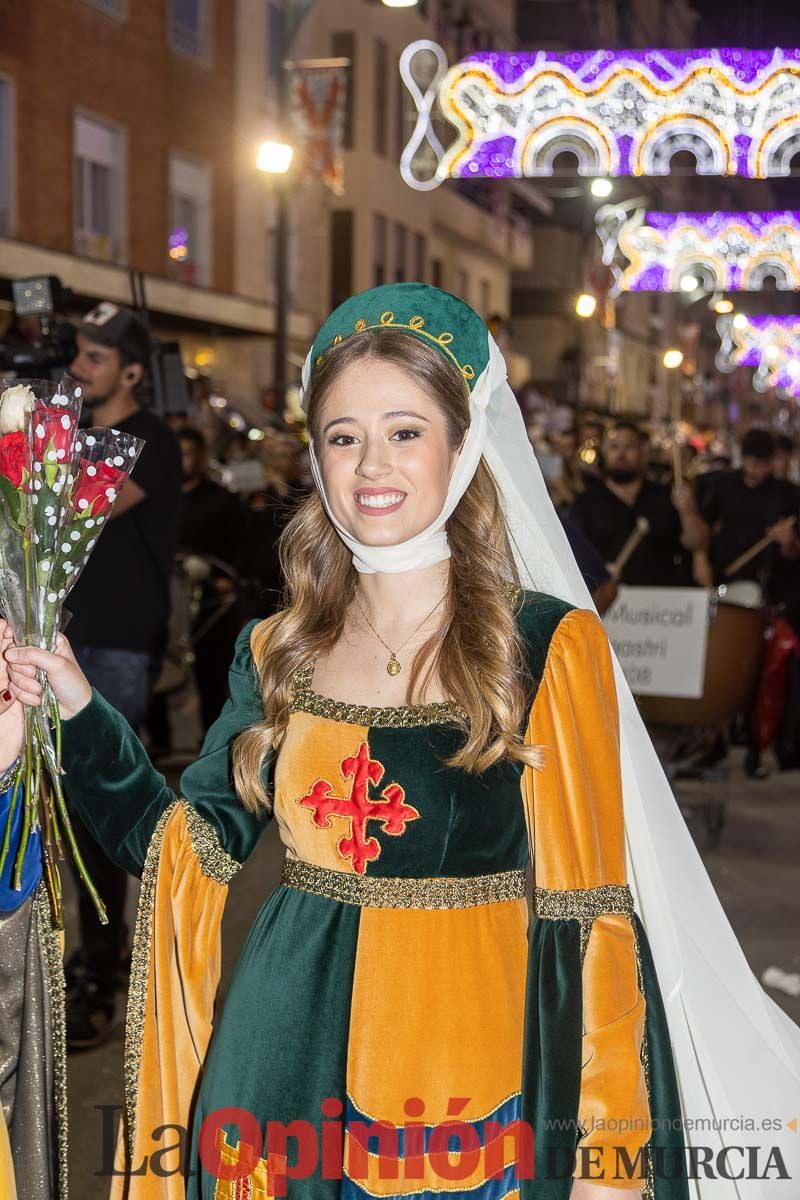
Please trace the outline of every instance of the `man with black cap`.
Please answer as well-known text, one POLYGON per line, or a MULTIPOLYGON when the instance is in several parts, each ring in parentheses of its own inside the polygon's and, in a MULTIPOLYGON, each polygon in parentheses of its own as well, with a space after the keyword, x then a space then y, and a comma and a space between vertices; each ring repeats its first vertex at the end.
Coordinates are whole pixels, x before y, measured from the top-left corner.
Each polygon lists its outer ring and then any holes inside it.
MULTIPOLYGON (((77 354, 69 371, 82 385, 83 416, 87 425, 112 427, 144 439, 145 444, 133 472, 117 499, 108 528, 94 550, 68 602, 72 616, 68 632, 75 653, 92 685, 136 727, 144 718, 151 686, 165 646, 168 625, 171 569, 177 541, 181 494, 181 459, 178 439, 163 420, 138 404, 137 391, 147 371, 151 347, 145 324, 133 311, 104 301, 87 314, 77 333, 77 354)), ((113 1024, 116 992, 125 986, 128 933, 124 918, 127 873, 110 863, 82 825, 77 832, 85 860, 108 911, 108 924, 101 927, 89 897, 80 889, 80 946, 68 968, 67 1040, 72 1049, 98 1044, 113 1024)))

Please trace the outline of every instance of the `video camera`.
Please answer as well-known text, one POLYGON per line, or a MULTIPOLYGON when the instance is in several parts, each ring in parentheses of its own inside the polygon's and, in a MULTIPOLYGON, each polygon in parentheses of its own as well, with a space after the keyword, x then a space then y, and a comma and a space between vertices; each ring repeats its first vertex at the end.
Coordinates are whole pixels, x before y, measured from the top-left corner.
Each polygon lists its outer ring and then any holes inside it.
POLYGON ((40 329, 36 337, 26 338, 18 328, 11 328, 0 343, 0 371, 12 372, 25 377, 59 377, 75 357, 75 328, 70 323, 55 321, 55 312, 72 294, 62 287, 57 276, 41 276, 28 279, 17 280, 11 283, 16 323, 26 318, 38 318, 40 329))
MULTIPOLYGON (((35 317, 39 319, 40 329, 36 337, 29 340, 13 327, 0 342, 0 372, 12 372, 21 377, 41 377, 59 379, 72 363, 77 353, 75 338, 77 327, 70 322, 56 319, 56 312, 73 299, 71 289, 64 288, 57 276, 39 276, 13 281, 12 286, 15 316, 18 323, 21 319, 35 317)), ((148 370, 140 388, 140 402, 161 416, 186 414, 188 406, 188 393, 180 346, 177 341, 167 341, 151 338, 148 370)))

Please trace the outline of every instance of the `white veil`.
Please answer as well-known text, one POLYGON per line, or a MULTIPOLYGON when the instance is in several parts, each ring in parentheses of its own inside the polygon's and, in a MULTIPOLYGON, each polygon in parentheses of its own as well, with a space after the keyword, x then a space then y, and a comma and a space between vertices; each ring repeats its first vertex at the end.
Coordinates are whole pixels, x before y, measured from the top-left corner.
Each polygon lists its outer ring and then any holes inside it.
MULTIPOLYGON (((786 1125, 800 1117, 800 1029, 765 992, 749 966, 699 856, 617 660, 614 655, 619 710, 628 877, 634 900, 650 943, 668 1019, 685 1124, 684 1145, 710 1148, 712 1177, 689 1181, 691 1200, 800 1200, 800 1134, 786 1125), (770 1152, 776 1146, 790 1178, 781 1179, 770 1152)), ((507 381, 506 363, 490 334, 490 361, 475 384, 469 401, 474 425, 486 413, 483 453, 503 496, 507 524, 522 585, 587 609, 594 606, 546 488, 515 397, 507 381)), ((303 369, 304 392, 310 381, 310 354, 303 369)), ((435 521, 429 529, 434 537, 441 525, 435 521)), ((315 478, 327 505, 315 464, 315 478)), ((371 548, 358 545, 367 560, 371 548)), ((362 564, 361 569, 393 569, 362 564)))

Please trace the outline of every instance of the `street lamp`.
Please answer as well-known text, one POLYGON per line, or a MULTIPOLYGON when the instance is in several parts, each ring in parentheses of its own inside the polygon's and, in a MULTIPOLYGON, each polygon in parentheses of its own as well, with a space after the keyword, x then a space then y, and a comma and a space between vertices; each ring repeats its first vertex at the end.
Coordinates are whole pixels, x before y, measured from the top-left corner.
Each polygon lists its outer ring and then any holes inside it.
POLYGON ((283 175, 288 171, 292 161, 294 150, 292 146, 286 143, 271 141, 265 141, 260 145, 257 158, 257 169, 265 173, 283 175))
POLYGON ((613 186, 611 180, 603 177, 599 177, 592 180, 590 187, 591 194, 597 198, 606 198, 612 194, 613 186))
POLYGON ((589 293, 583 293, 577 297, 575 304, 575 311, 578 316, 582 318, 590 318, 595 312, 597 305, 596 297, 589 293))
POLYGON ((662 360, 664 367, 670 370, 678 368, 682 364, 684 357, 682 351, 676 348, 669 348, 664 352, 662 360))
MULTIPOLYGON (((288 341, 287 337, 289 297, 288 262, 289 222, 288 193, 289 180, 276 180, 277 227, 276 231, 275 287, 276 297, 274 389, 277 409, 282 414, 285 402, 287 381, 286 372, 288 341)), ((283 20, 279 22, 278 43, 276 53, 281 66, 281 75, 278 93, 278 133, 285 136, 289 127, 290 105, 290 85, 289 64, 286 60, 299 28, 306 17, 316 4, 318 0, 286 0, 282 10, 283 20)), ((285 177, 290 169, 294 152, 292 144, 276 139, 262 143, 258 151, 257 168, 274 177, 285 177)), ((386 8, 405 8, 416 7, 420 0, 381 0, 386 8)))

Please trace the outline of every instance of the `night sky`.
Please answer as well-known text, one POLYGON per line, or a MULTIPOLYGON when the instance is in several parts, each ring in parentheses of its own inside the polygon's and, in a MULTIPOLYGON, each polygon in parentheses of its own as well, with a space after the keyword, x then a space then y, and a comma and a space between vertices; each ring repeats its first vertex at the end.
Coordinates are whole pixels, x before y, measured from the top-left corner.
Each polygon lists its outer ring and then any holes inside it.
POLYGON ((800 45, 800 4, 795 0, 693 0, 693 7, 700 17, 695 41, 698 46, 734 45, 755 48, 768 48, 776 46, 795 47, 800 45))

